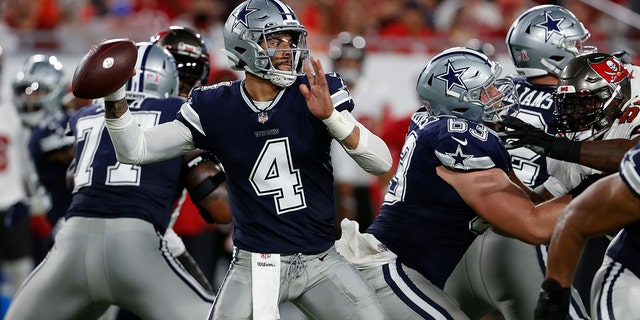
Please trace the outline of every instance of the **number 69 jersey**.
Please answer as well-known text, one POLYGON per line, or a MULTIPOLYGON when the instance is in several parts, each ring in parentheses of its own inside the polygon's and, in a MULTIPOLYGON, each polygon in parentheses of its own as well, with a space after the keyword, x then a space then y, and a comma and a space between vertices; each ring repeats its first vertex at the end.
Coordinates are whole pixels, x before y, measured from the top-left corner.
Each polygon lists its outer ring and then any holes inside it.
MULTIPOLYGON (((335 214, 332 167, 330 153, 331 138, 324 123, 311 113, 298 87, 303 83, 308 85, 306 77, 298 77, 296 83, 282 90, 268 105, 259 107, 245 94, 242 80, 193 89, 187 104, 182 107, 177 119, 191 129, 196 148, 208 150, 215 154, 225 169, 234 227, 233 240, 236 247, 247 251, 265 253, 320 253, 332 246, 335 240, 333 221, 335 214)), ((338 111, 353 110, 353 102, 342 80, 334 74, 326 74, 333 105, 338 111)))
POLYGON ((487 229, 489 225, 470 208, 452 186, 438 176, 435 168, 442 165, 455 170, 470 171, 498 168, 508 173, 511 168, 510 158, 502 142, 492 130, 482 124, 451 116, 430 117, 423 107, 412 116, 411 123, 400 158, 397 170, 390 182, 384 203, 379 214, 367 231, 372 234, 398 256, 399 261, 417 270, 434 284, 441 288, 475 237, 487 229))
MULTIPOLYGON (((169 223, 174 203, 181 189, 180 175, 181 165, 181 157, 141 166, 121 163, 117 161, 115 151, 105 126, 104 105, 94 104, 78 110, 69 121, 69 129, 76 139, 76 148, 73 199, 65 218, 76 216, 108 218, 137 218, 150 222, 159 232, 164 233, 169 223)), ((143 100, 137 100, 130 104, 130 109, 138 124, 148 127, 175 120, 176 114, 184 101, 182 98, 171 98, 165 99, 147 98, 143 100)))

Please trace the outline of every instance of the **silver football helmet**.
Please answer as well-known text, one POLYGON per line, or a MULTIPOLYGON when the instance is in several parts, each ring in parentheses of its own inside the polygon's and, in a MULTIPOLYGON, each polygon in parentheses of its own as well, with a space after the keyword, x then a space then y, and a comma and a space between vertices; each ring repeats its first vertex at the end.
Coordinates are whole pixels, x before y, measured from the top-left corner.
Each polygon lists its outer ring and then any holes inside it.
POLYGON ((12 82, 13 96, 13 102, 24 124, 32 127, 36 125, 49 114, 54 113, 62 108, 62 98, 66 93, 67 83, 64 79, 63 65, 55 56, 40 54, 36 54, 27 58, 12 82))
POLYGON ((570 139, 579 140, 585 140, 595 138, 608 130, 620 113, 621 107, 631 97, 630 73, 616 57, 603 53, 589 53, 574 58, 567 64, 560 75, 554 97, 556 108, 554 112, 554 118, 558 131, 566 134, 570 139))
POLYGON ((309 51, 306 46, 306 29, 299 21, 296 15, 290 7, 281 1, 277 0, 249 0, 242 3, 233 10, 226 22, 223 31, 225 51, 231 67, 236 70, 245 70, 261 78, 269 80, 275 85, 285 87, 291 86, 298 76, 304 75, 303 66, 309 55, 309 51), (260 43, 266 44, 270 37, 282 33, 289 34, 292 38, 288 49, 264 49, 260 43), (291 64, 291 71, 278 70, 272 63, 271 59, 275 54, 277 50, 285 50, 290 52, 291 64))
POLYGON ((455 47, 446 50, 433 57, 422 70, 417 82, 417 92, 427 108, 435 115, 452 115, 474 121, 488 123, 497 123, 505 114, 515 114, 519 107, 514 84, 510 79, 497 79, 503 68, 496 62, 489 60, 487 56, 477 51, 461 47, 455 47), (497 95, 494 90, 499 90, 497 95))
POLYGON ((572 12, 563 7, 555 5, 540 5, 527 10, 518 17, 511 26, 506 37, 507 48, 519 74, 528 77, 540 76, 550 74, 558 76, 564 67, 571 59, 580 54, 597 51, 594 46, 584 46, 583 43, 591 36, 588 31, 572 12))
POLYGON ((127 81, 125 88, 126 98, 129 100, 139 100, 147 97, 162 98, 166 98, 179 95, 179 85, 178 70, 174 59, 171 53, 166 49, 150 42, 138 42, 136 45, 138 52, 135 66, 136 74, 127 81))

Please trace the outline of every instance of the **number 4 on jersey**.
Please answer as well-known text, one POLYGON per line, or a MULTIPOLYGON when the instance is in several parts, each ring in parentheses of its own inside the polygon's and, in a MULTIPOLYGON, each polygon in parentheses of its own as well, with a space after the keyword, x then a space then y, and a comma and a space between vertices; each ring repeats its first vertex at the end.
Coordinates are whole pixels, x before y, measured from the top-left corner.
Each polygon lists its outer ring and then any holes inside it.
POLYGON ((306 202, 300 175, 299 170, 294 168, 290 151, 288 138, 268 140, 265 144, 252 170, 250 180, 254 189, 259 196, 273 196, 276 209, 278 214, 281 214, 306 208, 306 202))

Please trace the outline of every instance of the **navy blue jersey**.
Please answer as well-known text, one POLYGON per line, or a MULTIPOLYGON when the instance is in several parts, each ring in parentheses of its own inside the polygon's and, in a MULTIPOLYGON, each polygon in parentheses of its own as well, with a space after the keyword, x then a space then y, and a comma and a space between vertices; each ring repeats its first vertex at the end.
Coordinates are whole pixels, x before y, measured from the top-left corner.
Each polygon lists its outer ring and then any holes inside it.
MULTIPOLYGON (((640 221, 635 223, 625 226, 610 244, 607 250, 606 254, 614 260, 621 263, 635 274, 640 276, 640 221)), ((636 197, 640 198, 640 166, 637 165, 640 163, 640 143, 627 152, 621 163, 619 172, 622 179, 636 197)))
MULTIPOLYGON (((234 226, 233 241, 238 248, 252 252, 273 253, 319 253, 329 248, 335 241, 333 220, 335 216, 332 167, 330 156, 331 138, 325 125, 309 111, 305 100, 298 87, 302 83, 308 84, 306 77, 299 77, 293 85, 282 90, 268 108, 258 109, 244 91, 242 80, 193 89, 188 103, 181 110, 177 118, 191 129, 196 147, 210 151, 216 155, 225 168, 234 226)), ((353 109, 353 103, 343 81, 335 74, 327 74, 327 79, 334 106, 339 111, 353 109)))
POLYGON ((506 173, 511 169, 509 156, 502 142, 494 131, 482 124, 451 116, 431 117, 422 107, 412 116, 410 128, 401 153, 398 167, 391 181, 382 207, 379 214, 367 231, 372 234, 398 256, 399 261, 417 270, 433 283, 441 288, 475 237, 487 229, 488 225, 468 206, 452 186, 438 176, 435 168, 442 165, 453 169, 469 171, 499 168, 506 173))
MULTIPOLYGON (((180 179, 181 161, 180 157, 143 166, 118 163, 111 140, 105 127, 104 105, 91 105, 81 109, 70 119, 70 129, 76 139, 76 166, 74 174, 74 192, 72 202, 66 217, 78 216, 108 218, 138 218, 152 223, 158 231, 164 233, 169 223, 175 200, 182 188, 180 179)), ((174 120, 184 99, 178 98, 161 99, 148 98, 143 100, 134 101, 129 107, 137 123, 143 127, 149 127, 174 120)))
MULTIPOLYGON (((556 87, 555 85, 540 85, 531 83, 526 78, 519 76, 511 78, 516 86, 516 90, 518 94, 520 107, 517 117, 526 122, 544 130, 551 135, 557 133, 553 116, 555 108, 555 103, 553 97, 556 87)), ((534 188, 540 185, 550 177, 547 171, 547 166, 546 157, 540 155, 526 148, 518 148, 510 151, 512 158, 512 164, 514 171, 520 180, 529 187, 534 188)))
POLYGON ((54 152, 66 150, 73 148, 74 139, 65 135, 65 130, 71 113, 63 112, 59 112, 47 118, 42 123, 33 129, 31 135, 29 143, 29 150, 37 172, 39 181, 49 194, 51 199, 51 207, 46 213, 49 222, 53 225, 64 216, 71 202, 71 192, 68 188, 66 182, 66 172, 69 164, 56 159, 49 156, 54 152))

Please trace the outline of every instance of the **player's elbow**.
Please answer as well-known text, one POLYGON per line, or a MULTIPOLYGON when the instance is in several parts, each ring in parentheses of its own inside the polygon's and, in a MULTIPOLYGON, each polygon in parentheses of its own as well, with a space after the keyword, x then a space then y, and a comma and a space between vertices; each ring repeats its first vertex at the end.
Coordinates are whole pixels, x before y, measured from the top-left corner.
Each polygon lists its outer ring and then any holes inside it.
POLYGON ((519 226, 515 222, 507 228, 500 228, 495 225, 492 226, 492 230, 497 233, 504 236, 517 239, 526 243, 534 245, 539 245, 547 243, 550 240, 551 232, 546 231, 541 228, 534 223, 524 223, 519 226))
POLYGON ((116 158, 120 163, 136 165, 142 165, 143 163, 142 158, 136 158, 126 154, 119 152, 116 151, 116 158))
POLYGON ((365 169, 367 172, 373 175, 379 176, 387 173, 391 170, 392 164, 391 159, 386 160, 388 161, 380 161, 377 166, 370 168, 367 170, 365 169))
POLYGON ((519 237, 521 241, 531 244, 535 245, 539 245, 544 244, 548 242, 551 236, 552 230, 547 230, 549 229, 543 226, 540 226, 534 223, 530 223, 525 225, 525 229, 522 235, 519 237))

